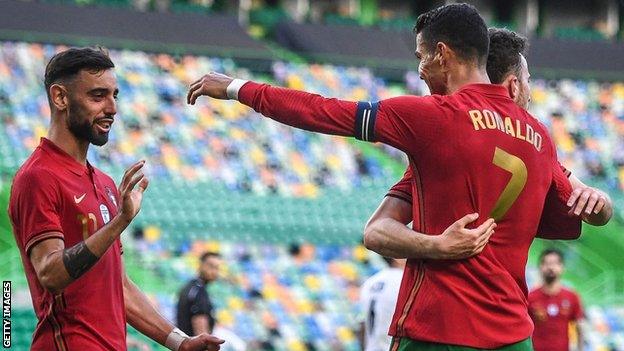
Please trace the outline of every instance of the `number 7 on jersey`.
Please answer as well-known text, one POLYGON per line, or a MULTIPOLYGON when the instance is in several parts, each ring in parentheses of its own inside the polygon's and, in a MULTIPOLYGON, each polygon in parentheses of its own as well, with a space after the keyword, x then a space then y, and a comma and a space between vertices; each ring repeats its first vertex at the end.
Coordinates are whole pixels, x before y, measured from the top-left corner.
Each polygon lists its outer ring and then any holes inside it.
POLYGON ((519 196, 526 184, 527 178, 527 169, 525 163, 518 157, 496 147, 493 159, 493 164, 511 173, 513 175, 497 200, 491 213, 490 217, 497 221, 503 217, 519 196))

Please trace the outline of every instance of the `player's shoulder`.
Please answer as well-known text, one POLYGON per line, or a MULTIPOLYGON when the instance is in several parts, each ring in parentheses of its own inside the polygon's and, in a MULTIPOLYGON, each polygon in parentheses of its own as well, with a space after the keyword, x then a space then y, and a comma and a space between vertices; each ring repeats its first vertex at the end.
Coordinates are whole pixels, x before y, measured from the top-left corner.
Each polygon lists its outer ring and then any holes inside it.
POLYGON ((38 148, 31 155, 18 170, 14 176, 13 183, 16 186, 23 184, 27 186, 29 185, 37 185, 39 186, 53 183, 57 177, 56 172, 54 172, 54 166, 44 154, 44 151, 38 148))
POLYGON ((398 271, 398 273, 396 269, 390 269, 386 268, 376 273, 365 281, 365 282, 362 286, 373 290, 376 286, 378 287, 386 283, 390 283, 398 278, 401 279, 402 277, 402 272, 398 271))
POLYGON ((406 95, 398 96, 382 100, 380 102, 381 107, 401 108, 402 107, 409 108, 413 109, 416 105, 420 109, 426 108, 437 109, 444 105, 445 101, 450 98, 447 96, 437 95, 432 95, 419 96, 415 95, 406 95))
POLYGON ((563 286, 561 289, 561 295, 565 297, 569 297, 578 298, 579 296, 572 288, 563 286))
POLYGON ((377 282, 381 279, 383 278, 383 274, 384 270, 382 270, 377 272, 365 280, 363 284, 362 285, 362 289, 366 290, 368 289, 377 282))
POLYGON ((531 121, 534 126, 547 135, 548 135, 548 128, 544 123, 534 116, 528 111, 518 106, 517 108, 521 111, 526 115, 527 120, 531 121))
POLYGON ((541 286, 538 286, 529 291, 528 298, 529 296, 529 300, 530 300, 534 299, 543 295, 543 290, 541 286))

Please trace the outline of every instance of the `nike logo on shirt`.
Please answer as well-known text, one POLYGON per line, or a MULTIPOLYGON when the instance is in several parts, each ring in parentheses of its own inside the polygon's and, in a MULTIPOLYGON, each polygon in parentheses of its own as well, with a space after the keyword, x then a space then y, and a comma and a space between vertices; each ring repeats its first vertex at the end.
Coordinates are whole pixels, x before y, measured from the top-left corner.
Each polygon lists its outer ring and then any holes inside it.
POLYGON ((74 200, 76 204, 78 204, 83 200, 86 195, 86 194, 85 192, 82 196, 78 197, 74 195, 74 200))

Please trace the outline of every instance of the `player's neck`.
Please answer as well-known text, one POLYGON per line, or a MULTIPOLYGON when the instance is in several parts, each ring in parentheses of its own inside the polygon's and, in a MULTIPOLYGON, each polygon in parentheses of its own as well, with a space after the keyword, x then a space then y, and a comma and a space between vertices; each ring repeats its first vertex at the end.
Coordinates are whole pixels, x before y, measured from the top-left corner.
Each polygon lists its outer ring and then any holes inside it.
POLYGON ((458 90, 462 87, 468 84, 475 84, 479 83, 486 84, 490 84, 490 81, 486 71, 475 66, 471 65, 458 65, 453 71, 449 71, 447 81, 447 90, 448 94, 452 94, 458 90))
POLYGON ((83 165, 86 165, 86 159, 89 143, 78 139, 66 128, 60 126, 53 122, 48 133, 47 138, 58 147, 68 154, 78 162, 83 165))
POLYGON ((548 295, 557 295, 561 290, 562 286, 560 280, 557 280, 553 282, 548 284, 545 283, 542 288, 544 292, 548 295))

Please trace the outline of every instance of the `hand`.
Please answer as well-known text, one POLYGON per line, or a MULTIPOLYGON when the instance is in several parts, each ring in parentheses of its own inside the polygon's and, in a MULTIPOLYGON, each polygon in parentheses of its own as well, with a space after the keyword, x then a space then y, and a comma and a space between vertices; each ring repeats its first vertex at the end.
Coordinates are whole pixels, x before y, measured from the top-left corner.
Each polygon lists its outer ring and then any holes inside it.
POLYGON ((198 97, 203 95, 218 99, 228 99, 227 90, 228 85, 232 82, 233 78, 216 72, 210 72, 191 84, 187 97, 187 104, 194 105, 198 97))
POLYGON ((121 201, 121 209, 118 214, 129 223, 137 215, 140 210, 143 194, 143 192, 148 188, 149 181, 140 170, 144 167, 145 161, 141 160, 130 167, 125 172, 120 185, 119 190, 121 201), (134 189, 138 183, 138 189, 134 189))
POLYGON ((477 220, 479 216, 476 212, 465 216, 455 222, 444 231, 441 235, 437 237, 438 243, 439 257, 436 259, 461 259, 470 257, 480 253, 488 242, 490 237, 494 232, 496 225, 494 219, 490 218, 478 227, 473 229, 464 228, 469 224, 477 220))
POLYGON ((211 335, 204 333, 197 336, 190 337, 183 341, 180 346, 179 351, 192 351, 199 350, 203 351, 205 350, 212 351, 216 351, 220 349, 220 345, 226 341, 211 335))
POLYGON ((574 189, 566 205, 571 208, 568 213, 570 215, 582 216, 584 220, 591 215, 600 213, 607 204, 610 204, 610 200, 606 194, 597 189, 590 187, 581 187, 574 189))

